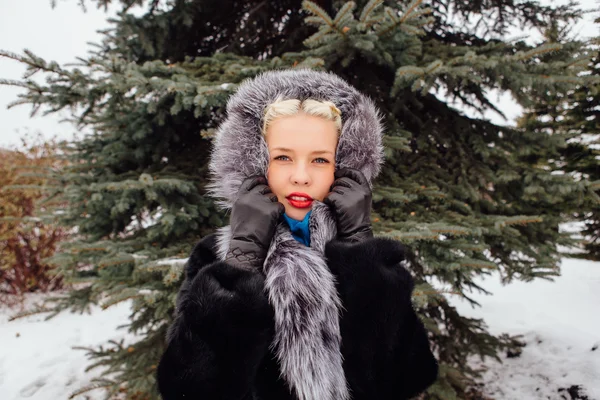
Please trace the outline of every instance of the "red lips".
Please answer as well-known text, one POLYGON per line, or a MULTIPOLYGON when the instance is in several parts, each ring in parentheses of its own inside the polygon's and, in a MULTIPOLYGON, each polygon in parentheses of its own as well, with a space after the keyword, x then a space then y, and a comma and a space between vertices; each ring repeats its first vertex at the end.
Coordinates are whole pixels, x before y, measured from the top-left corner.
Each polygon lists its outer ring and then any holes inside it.
POLYGON ((306 193, 294 192, 286 197, 288 201, 293 207, 300 208, 306 208, 310 207, 313 201, 313 199, 307 194, 306 193), (302 197, 306 199, 307 200, 297 200, 290 198, 292 197, 302 197))

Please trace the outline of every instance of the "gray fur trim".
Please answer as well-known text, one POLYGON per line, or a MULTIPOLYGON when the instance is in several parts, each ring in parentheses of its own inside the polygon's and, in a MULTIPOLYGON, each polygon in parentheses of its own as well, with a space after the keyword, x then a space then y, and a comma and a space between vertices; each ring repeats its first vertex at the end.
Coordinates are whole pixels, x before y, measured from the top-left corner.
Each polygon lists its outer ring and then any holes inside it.
MULTIPOLYGON (((314 201, 309 222, 311 241, 310 247, 305 246, 294 239, 286 222, 282 221, 278 226, 266 258, 263 268, 266 278, 266 290, 275 312, 275 334, 272 346, 279 361, 282 375, 294 392, 299 400, 348 400, 350 396, 343 370, 343 361, 340 348, 341 340, 339 321, 339 312, 341 305, 335 285, 335 279, 328 267, 323 255, 326 243, 335 237, 337 232, 335 220, 327 206, 319 201, 314 201)), ((224 259, 230 240, 229 229, 220 229, 217 234, 220 258, 224 259)))
POLYGON ((348 167, 358 169, 363 173, 371 185, 378 174, 384 161, 382 139, 383 129, 379 112, 372 101, 335 74, 304 69, 265 72, 252 79, 242 82, 237 91, 229 100, 227 106, 227 118, 218 128, 215 136, 209 168, 211 175, 210 181, 206 188, 208 193, 222 209, 231 209, 240 186, 245 178, 255 175, 266 175, 269 161, 267 145, 261 132, 264 109, 279 97, 286 99, 314 99, 333 102, 342 112, 342 130, 336 153, 336 169, 348 167))
POLYGON ((223 227, 216 230, 217 235, 216 235, 218 251, 217 258, 221 260, 225 260, 227 252, 228 252, 231 239, 231 227, 232 226, 228 225, 223 227))

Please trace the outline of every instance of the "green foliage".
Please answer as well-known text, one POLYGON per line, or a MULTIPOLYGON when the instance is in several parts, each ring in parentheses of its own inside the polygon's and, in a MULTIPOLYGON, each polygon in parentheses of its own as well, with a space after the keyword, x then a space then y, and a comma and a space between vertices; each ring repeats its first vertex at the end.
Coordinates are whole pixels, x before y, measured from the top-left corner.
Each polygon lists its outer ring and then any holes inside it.
MULTIPOLYGON (((129 330, 142 338, 130 351, 120 344, 88 351, 95 364, 107 366, 112 374, 82 390, 105 387, 111 396, 123 392, 130 398, 157 399, 153 370, 161 353, 187 254, 198 239, 227 222, 204 192, 212 134, 222 120, 226 102, 241 81, 269 69, 309 67, 333 71, 371 97, 381 110, 386 127, 386 162, 374 189, 374 227, 379 235, 397 238, 409 246, 408 265, 418 281, 413 300, 428 330, 442 367, 438 381, 425 395, 430 399, 466 399, 479 372, 468 367, 468 356, 496 357, 500 349, 517 346, 516 338, 490 336, 483 321, 462 317, 448 301, 448 296, 459 296, 477 304, 468 297, 473 290, 486 292, 474 282, 478 276, 497 271, 505 281, 556 277, 560 258, 557 245, 572 245, 577 241, 557 228, 567 214, 588 209, 593 183, 554 173, 546 158, 564 144, 565 136, 547 135, 539 129, 500 127, 480 118, 470 118, 449 105, 450 99, 480 112, 495 108, 487 95, 492 90, 508 91, 525 108, 536 104, 541 94, 561 93, 583 82, 578 75, 586 62, 578 42, 547 40, 534 46, 505 40, 509 21, 517 21, 522 27, 538 29, 568 25, 581 14, 573 5, 550 8, 535 3, 428 1, 318 1, 238 2, 223 0, 147 2, 148 12, 139 18, 125 12, 134 3, 122 0, 123 10, 99 46, 76 66, 67 68, 44 60, 27 51, 22 54, 0 53, 28 65, 22 81, 0 81, 26 89, 16 102, 49 112, 68 109, 74 122, 93 131, 66 149, 72 165, 61 174, 65 183, 56 192, 70 203, 62 212, 63 224, 78 228, 77 239, 65 245, 53 259, 65 280, 82 284, 66 297, 53 299, 37 311, 55 313, 68 308, 84 311, 92 302, 106 307, 130 299, 133 306, 129 330), (30 78, 38 72, 47 75, 47 84, 39 84, 30 78), (447 99, 434 96, 436 90, 447 92, 447 99), (457 19, 476 23, 454 24, 457 19)), ((97 6, 106 6, 110 0, 97 0, 97 6)))
MULTIPOLYGON (((540 162, 567 181, 576 181, 587 193, 583 192, 585 205, 579 208, 564 210, 563 219, 583 227, 574 237, 582 237, 577 242, 577 247, 567 250, 564 255, 600 261, 600 138, 600 76, 598 42, 597 38, 590 41, 581 51, 580 57, 586 60, 584 71, 577 86, 555 93, 539 93, 535 100, 535 105, 529 108, 524 116, 520 119, 519 124, 523 128, 549 137, 554 146, 544 149, 545 153, 534 153, 540 162)), ((545 34, 549 37, 561 37, 567 35, 568 31, 561 31, 552 25, 545 34)), ((567 185, 563 190, 569 190, 567 185)))

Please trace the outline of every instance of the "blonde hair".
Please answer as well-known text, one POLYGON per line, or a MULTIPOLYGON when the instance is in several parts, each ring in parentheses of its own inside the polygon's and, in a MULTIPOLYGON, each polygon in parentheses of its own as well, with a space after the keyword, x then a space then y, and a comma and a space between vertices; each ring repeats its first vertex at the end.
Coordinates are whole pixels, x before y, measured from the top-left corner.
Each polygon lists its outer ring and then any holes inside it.
POLYGON ((342 127, 341 111, 331 101, 320 101, 312 99, 307 99, 302 101, 297 99, 286 99, 288 100, 277 99, 266 107, 264 114, 264 120, 262 134, 266 135, 267 129, 274 119, 279 117, 295 115, 301 112, 314 116, 320 117, 334 122, 339 137, 342 127))

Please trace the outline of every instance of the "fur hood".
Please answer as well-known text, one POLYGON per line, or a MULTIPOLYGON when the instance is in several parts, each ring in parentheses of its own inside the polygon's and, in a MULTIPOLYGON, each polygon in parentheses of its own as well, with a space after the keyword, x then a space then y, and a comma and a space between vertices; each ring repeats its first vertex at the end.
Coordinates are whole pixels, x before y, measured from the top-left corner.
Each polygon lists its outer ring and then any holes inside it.
MULTIPOLYGON (((334 276, 330 270, 324 255, 325 245, 337 235, 336 220, 328 206, 315 199, 309 221, 311 243, 308 247, 294 239, 286 222, 282 220, 278 225, 263 265, 266 293, 273 308, 275 332, 271 347, 278 360, 282 376, 298 400, 347 400, 351 398, 343 367, 339 321, 341 306, 334 276)), ((217 130, 210 162, 211 181, 207 188, 221 208, 230 209, 233 205, 242 182, 252 175, 266 175, 269 157, 266 142, 261 132, 264 109, 279 97, 286 99, 313 99, 333 102, 342 112, 342 129, 336 153, 336 168, 355 168, 363 173, 371 186, 383 163, 382 129, 381 118, 373 102, 343 80, 334 74, 309 70, 269 71, 242 83, 227 104, 227 118, 217 130)), ((218 258, 225 261, 231 238, 231 228, 227 226, 217 230, 218 258)))
POLYGON ((207 187, 209 193, 222 209, 231 209, 244 178, 255 175, 266 175, 269 161, 268 149, 261 131, 264 109, 280 96, 284 99, 312 99, 333 102, 342 112, 342 130, 336 153, 336 170, 349 167, 360 170, 371 185, 379 173, 384 159, 383 154, 381 117, 373 102, 335 74, 304 69, 264 72, 253 79, 242 82, 237 91, 227 102, 227 117, 217 130, 209 165, 211 176, 211 180, 207 187))

